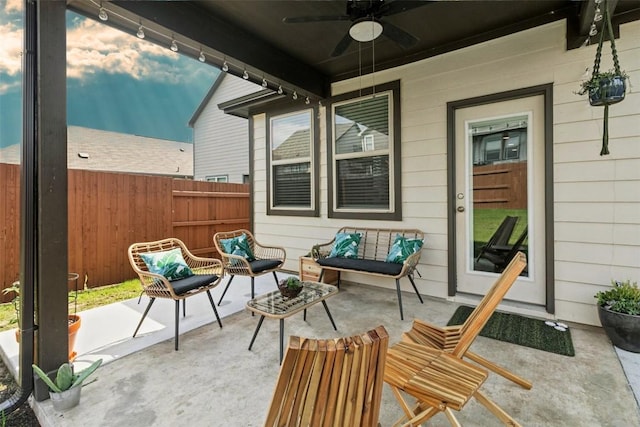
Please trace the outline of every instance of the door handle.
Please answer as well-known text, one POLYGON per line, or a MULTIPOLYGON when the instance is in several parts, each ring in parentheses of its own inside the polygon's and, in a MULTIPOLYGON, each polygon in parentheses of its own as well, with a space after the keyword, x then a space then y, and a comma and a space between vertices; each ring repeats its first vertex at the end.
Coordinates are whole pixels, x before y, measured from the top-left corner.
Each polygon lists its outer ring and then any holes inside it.
POLYGON ((465 207, 463 206, 459 206, 455 209, 459 212, 463 212, 465 211, 465 207))

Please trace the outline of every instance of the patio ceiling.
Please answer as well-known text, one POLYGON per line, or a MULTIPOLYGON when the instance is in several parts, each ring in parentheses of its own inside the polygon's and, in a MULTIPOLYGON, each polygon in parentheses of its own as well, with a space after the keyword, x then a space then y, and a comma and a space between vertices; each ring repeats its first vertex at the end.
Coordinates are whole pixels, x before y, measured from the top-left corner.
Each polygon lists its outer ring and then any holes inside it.
MULTIPOLYGON (((375 52, 375 67, 377 71, 434 56, 561 19, 567 19, 567 48, 578 48, 587 37, 595 9, 594 0, 500 1, 382 1, 383 9, 391 12, 381 20, 418 38, 414 45, 404 48, 389 38, 388 29, 373 43, 358 43, 352 40, 342 55, 332 56, 335 48, 347 33, 352 23, 350 19, 303 23, 284 23, 283 18, 348 15, 349 9, 361 12, 377 1, 185 1, 175 2, 153 1, 124 1, 68 0, 68 8, 97 20, 100 3, 109 12, 107 24, 135 35, 140 23, 145 27, 148 40, 166 46, 176 37, 182 53, 198 57, 201 48, 210 64, 220 67, 227 60, 231 74, 242 75, 246 69, 252 81, 260 84, 264 77, 272 90, 282 84, 289 92, 295 88, 300 94, 318 98, 330 96, 330 83, 372 72, 372 57, 375 52)), ((623 1, 609 0, 614 26, 640 18, 640 1, 632 0, 623 1)))

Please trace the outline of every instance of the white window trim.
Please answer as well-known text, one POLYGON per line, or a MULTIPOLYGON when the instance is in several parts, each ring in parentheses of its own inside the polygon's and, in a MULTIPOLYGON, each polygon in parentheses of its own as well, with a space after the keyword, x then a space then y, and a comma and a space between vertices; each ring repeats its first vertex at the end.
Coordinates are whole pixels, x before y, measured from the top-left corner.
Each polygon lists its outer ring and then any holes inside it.
POLYGON ((270 199, 268 202, 271 210, 292 211, 315 211, 315 184, 314 161, 314 135, 316 131, 314 123, 314 109, 306 109, 283 114, 274 115, 269 118, 269 132, 270 134, 268 152, 269 152, 270 182, 268 183, 270 190, 270 199), (292 159, 276 160, 273 159, 273 151, 272 147, 273 139, 273 124, 274 120, 285 118, 291 116, 299 115, 303 112, 307 112, 309 116, 310 132, 309 148, 310 156, 292 159), (275 191, 273 183, 275 175, 273 170, 277 166, 292 164, 304 163, 309 162, 310 186, 310 206, 277 206, 273 203, 275 191))

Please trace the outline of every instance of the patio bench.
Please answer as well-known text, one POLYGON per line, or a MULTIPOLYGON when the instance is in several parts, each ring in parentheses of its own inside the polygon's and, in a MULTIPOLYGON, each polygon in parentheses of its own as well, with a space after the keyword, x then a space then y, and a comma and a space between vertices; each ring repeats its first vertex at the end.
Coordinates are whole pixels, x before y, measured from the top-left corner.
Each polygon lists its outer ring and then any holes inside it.
POLYGON ((395 279, 401 320, 404 320, 400 284, 399 280, 404 277, 408 278, 421 304, 423 300, 416 287, 413 276, 420 258, 424 233, 416 229, 387 229, 352 227, 342 227, 331 241, 314 245, 311 252, 312 256, 322 269, 319 280, 321 282, 325 270, 335 270, 338 274, 338 287, 340 283, 340 272, 353 272, 395 279), (341 237, 359 234, 359 242, 351 246, 353 252, 345 256, 339 253, 339 246, 343 245, 341 237), (393 256, 391 252, 413 245, 413 249, 399 258, 393 256))

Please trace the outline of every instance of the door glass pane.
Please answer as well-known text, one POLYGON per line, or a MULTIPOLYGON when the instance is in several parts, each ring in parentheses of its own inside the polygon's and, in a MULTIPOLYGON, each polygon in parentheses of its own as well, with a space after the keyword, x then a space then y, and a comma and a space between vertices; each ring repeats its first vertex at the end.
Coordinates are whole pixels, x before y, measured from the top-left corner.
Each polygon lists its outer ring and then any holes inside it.
MULTIPOLYGON (((469 127, 471 160, 469 183, 472 187, 472 198, 468 213, 470 226, 470 252, 474 254, 472 270, 501 273, 518 250, 528 254, 528 224, 527 161, 528 115, 470 123, 469 127)), ((528 276, 526 269, 521 275, 528 276)))

